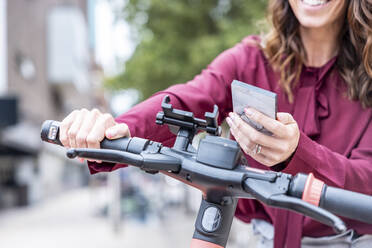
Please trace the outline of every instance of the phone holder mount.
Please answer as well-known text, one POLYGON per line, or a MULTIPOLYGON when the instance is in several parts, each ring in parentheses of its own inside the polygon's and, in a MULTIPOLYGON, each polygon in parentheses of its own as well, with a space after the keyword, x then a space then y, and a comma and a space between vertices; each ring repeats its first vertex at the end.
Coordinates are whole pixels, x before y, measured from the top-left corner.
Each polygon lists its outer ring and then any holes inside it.
POLYGON ((156 124, 160 125, 167 124, 169 129, 172 133, 177 135, 177 138, 173 148, 185 151, 188 149, 188 145, 192 143, 192 140, 197 132, 198 131, 205 131, 210 134, 216 136, 221 136, 221 129, 218 125, 218 106, 214 105, 213 112, 205 112, 205 120, 203 119, 195 118, 192 112, 185 111, 177 109, 173 109, 172 104, 170 104, 170 98, 167 94, 163 99, 161 106, 163 110, 159 112, 156 116, 156 124))

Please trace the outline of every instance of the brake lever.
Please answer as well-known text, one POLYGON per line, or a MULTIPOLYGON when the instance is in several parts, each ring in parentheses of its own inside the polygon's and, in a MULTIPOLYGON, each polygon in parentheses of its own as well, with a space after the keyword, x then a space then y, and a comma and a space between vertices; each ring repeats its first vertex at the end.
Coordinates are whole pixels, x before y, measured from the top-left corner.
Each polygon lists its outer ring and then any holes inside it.
POLYGON ((271 181, 266 179, 264 180, 250 177, 246 178, 243 185, 246 192, 250 193, 252 195, 257 199, 269 206, 278 207, 295 211, 310 217, 320 222, 329 226, 332 226, 337 233, 344 233, 347 229, 345 224, 340 218, 328 211, 315 206, 300 199, 295 197, 289 196, 287 194, 292 177, 290 175, 282 173, 277 173, 276 179, 271 181))
POLYGON ((72 148, 74 149, 69 149, 66 153, 67 157, 72 159, 73 158, 78 157, 91 160, 99 160, 107 162, 116 163, 122 163, 129 164, 134 166, 141 167, 143 163, 143 157, 140 155, 121 151, 105 149, 99 149, 79 148, 72 148))
POLYGON ((328 211, 323 209, 297 198, 284 195, 273 195, 264 202, 268 205, 281 208, 292 210, 300 213, 310 217, 328 226, 332 226, 335 232, 339 234, 339 233, 343 233, 347 231, 347 228, 344 222, 340 218, 328 211))
POLYGON ((69 149, 66 154, 69 158, 73 158, 77 157, 94 160, 99 160, 107 162, 116 163, 127 164, 132 165, 138 167, 142 170, 153 173, 155 172, 162 171, 177 173, 180 171, 181 165, 181 160, 177 158, 167 155, 159 153, 142 152, 139 154, 109 149, 100 149, 78 148, 73 149, 69 149))

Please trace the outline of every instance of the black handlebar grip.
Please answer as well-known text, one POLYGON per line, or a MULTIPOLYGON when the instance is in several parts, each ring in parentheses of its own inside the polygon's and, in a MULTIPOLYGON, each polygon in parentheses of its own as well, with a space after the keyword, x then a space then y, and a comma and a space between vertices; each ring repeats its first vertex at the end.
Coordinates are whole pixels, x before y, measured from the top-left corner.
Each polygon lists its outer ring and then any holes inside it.
POLYGON ((322 208, 341 216, 361 221, 362 222, 372 224, 372 196, 367 195, 345 190, 324 185, 325 188, 322 193, 319 206, 322 208))
MULTIPOLYGON (((103 149, 110 149, 122 151, 126 151, 138 154, 142 152, 147 146, 149 142, 147 139, 137 138, 138 137, 130 138, 124 137, 126 138, 122 138, 113 140, 105 139, 101 142, 100 147, 103 149)), ((43 141, 63 146, 59 138, 60 122, 52 120, 47 120, 42 124, 41 133, 41 138, 43 141)))

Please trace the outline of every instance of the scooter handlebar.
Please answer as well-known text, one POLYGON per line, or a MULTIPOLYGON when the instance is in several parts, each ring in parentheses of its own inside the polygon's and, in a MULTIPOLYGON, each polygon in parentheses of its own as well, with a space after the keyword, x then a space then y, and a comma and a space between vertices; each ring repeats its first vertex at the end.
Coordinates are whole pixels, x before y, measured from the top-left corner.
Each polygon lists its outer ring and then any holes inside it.
POLYGON ((318 206, 335 214, 345 217, 361 221, 362 222, 372 224, 372 196, 329 186, 323 182, 315 178, 311 172, 309 175, 300 173, 293 178, 288 194, 292 196, 299 198, 313 205, 318 206))
POLYGON ((322 208, 339 215, 349 218, 361 221, 367 223, 372 224, 372 196, 367 195, 338 188, 332 187, 325 185, 324 187, 319 206, 322 208))
MULTIPOLYGON (((103 149, 109 149, 128 152, 132 153, 137 154, 141 153, 148 144, 150 140, 134 137, 135 138, 124 137, 114 140, 110 140, 106 138, 100 142, 100 147, 103 149)), ((43 141, 58 145, 63 146, 63 145, 59 138, 60 128, 60 122, 52 120, 47 120, 42 124, 41 133, 41 138, 43 141)))

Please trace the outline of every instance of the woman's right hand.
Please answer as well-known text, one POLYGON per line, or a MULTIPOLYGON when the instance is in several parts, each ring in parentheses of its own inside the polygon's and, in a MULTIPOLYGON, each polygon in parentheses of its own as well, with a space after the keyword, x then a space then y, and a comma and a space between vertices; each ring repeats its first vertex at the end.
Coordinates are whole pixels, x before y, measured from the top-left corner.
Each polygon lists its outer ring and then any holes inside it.
POLYGON ((96 109, 89 111, 85 108, 80 110, 76 110, 72 112, 61 122, 60 129, 60 140, 65 147, 70 148, 100 148, 100 142, 106 137, 109 139, 115 139, 123 137, 130 137, 130 132, 128 126, 124 123, 117 123, 111 114, 103 113, 96 109))

